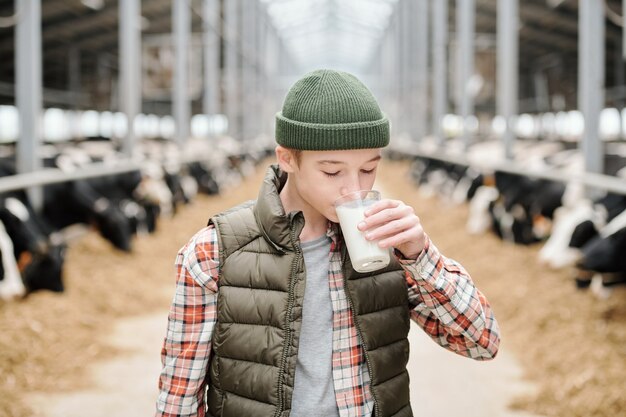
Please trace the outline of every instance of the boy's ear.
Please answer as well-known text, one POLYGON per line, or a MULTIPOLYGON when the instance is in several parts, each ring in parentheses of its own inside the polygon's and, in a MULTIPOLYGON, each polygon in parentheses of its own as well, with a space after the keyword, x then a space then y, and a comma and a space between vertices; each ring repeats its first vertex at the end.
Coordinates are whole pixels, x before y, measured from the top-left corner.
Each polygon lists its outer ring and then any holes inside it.
POLYGON ((280 167, 282 171, 289 173, 294 172, 296 167, 296 162, 294 154, 288 149, 278 144, 275 149, 276 158, 280 167))

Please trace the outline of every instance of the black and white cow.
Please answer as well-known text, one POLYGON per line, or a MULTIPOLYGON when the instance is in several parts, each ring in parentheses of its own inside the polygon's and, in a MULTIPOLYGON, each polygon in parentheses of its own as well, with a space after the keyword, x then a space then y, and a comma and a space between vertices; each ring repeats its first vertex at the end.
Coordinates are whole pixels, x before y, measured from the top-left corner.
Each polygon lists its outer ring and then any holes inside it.
MULTIPOLYGON (((0 219, 6 232, 10 237, 13 250, 13 255, 27 293, 41 289, 45 289, 59 292, 64 290, 62 275, 62 270, 66 246, 62 240, 42 218, 36 214, 28 202, 23 192, 3 193, 0 199, 0 219)), ((13 262, 9 260, 4 262, 6 278, 10 278, 14 275, 13 262)), ((5 250, 11 250, 5 242, 2 247, 3 253, 3 262, 5 259, 5 250)))
POLYGON ((626 196, 608 192, 606 195, 593 201, 582 197, 558 209, 550 237, 540 251, 539 256, 540 261, 553 268, 561 268, 574 265, 581 255, 581 249, 596 236, 626 209, 626 196))
POLYGON ((601 297, 607 297, 611 292, 606 288, 621 284, 626 284, 626 241, 626 215, 618 222, 612 222, 613 224, 618 223, 621 228, 607 236, 599 235, 593 238, 586 244, 582 247, 582 256, 576 265, 578 269, 575 277, 577 286, 580 288, 591 286, 595 293, 601 297))
POLYGON ((57 230, 79 223, 95 227, 101 235, 112 243, 115 247, 124 251, 131 251, 131 243, 132 233, 130 222, 122 212, 120 208, 98 192, 84 180, 47 185, 44 189, 44 202, 42 214, 45 218, 57 230))
POLYGON ((18 267, 14 252, 14 246, 11 238, 3 224, 0 220, 0 253, 1 257, 0 268, 0 300, 7 301, 17 298, 21 298, 26 294, 27 290, 23 282, 21 274, 18 267))
MULTIPOLYGON (((10 299, 38 289, 63 291, 62 268, 66 245, 64 236, 71 225, 84 224, 93 226, 118 249, 131 252, 133 235, 144 231, 151 232, 156 230, 158 217, 164 213, 173 215, 178 205, 187 203, 193 199, 197 192, 216 194, 222 189, 233 185, 252 172, 254 166, 267 152, 260 150, 248 157, 239 147, 235 152, 225 152, 226 146, 197 142, 198 147, 185 157, 187 161, 206 156, 206 161, 188 164, 179 162, 180 151, 174 143, 153 141, 133 154, 133 159, 143 167, 127 173, 77 180, 43 186, 43 207, 41 213, 36 213, 30 206, 24 192, 0 193, 0 253, 3 261, 0 266, 0 299, 10 299)), ((95 162, 115 164, 121 155, 116 147, 106 141, 85 141, 42 146, 40 150, 45 167, 55 167, 67 172, 81 169, 95 162)), ((0 157, 0 176, 15 175, 14 155, 9 152, 0 157)), ((236 143, 226 140, 226 145, 236 143)))
POLYGON ((205 194, 209 195, 213 195, 218 194, 220 190, 219 185, 216 180, 211 169, 205 163, 199 162, 193 162, 188 164, 189 174, 197 181, 198 187, 198 191, 205 194))
POLYGON ((542 179, 535 179, 521 175, 496 170, 494 174, 495 180, 495 187, 498 192, 498 197, 489 203, 489 210, 492 221, 492 229, 499 237, 512 242, 523 244, 530 244, 543 240, 548 234, 551 220, 554 216, 555 210, 562 204, 562 200, 565 193, 565 185, 561 183, 542 179))
POLYGON ((466 165, 439 160, 434 158, 422 157, 418 157, 413 160, 410 172, 410 177, 419 188, 421 193, 426 196, 437 195, 455 204, 460 204, 472 199, 477 189, 483 183, 483 176, 481 172, 466 165))
MULTIPOLYGON (((166 175, 165 171, 159 164, 155 163, 159 178, 153 178, 138 170, 114 175, 110 175, 50 185, 44 188, 44 215, 55 228, 61 229, 77 223, 94 226, 102 236, 111 242, 115 247, 124 251, 131 251, 133 235, 143 232, 149 233, 156 230, 158 217, 163 211, 164 206, 167 213, 175 201, 168 187, 167 178, 172 183, 179 184, 176 173, 166 175)), ((45 160, 45 166, 57 167, 67 172, 78 169, 99 160, 104 160, 106 147, 100 147, 99 156, 91 156, 83 150, 71 146, 62 150, 60 154, 45 160)))

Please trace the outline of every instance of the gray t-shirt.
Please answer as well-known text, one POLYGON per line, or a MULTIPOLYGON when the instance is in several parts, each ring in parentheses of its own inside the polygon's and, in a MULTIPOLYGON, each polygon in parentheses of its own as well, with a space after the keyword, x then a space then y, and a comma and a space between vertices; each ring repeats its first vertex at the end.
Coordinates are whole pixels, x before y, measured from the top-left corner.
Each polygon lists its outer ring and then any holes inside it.
POLYGON ((331 239, 325 235, 312 241, 302 243, 303 252, 306 270, 306 281, 303 305, 301 333, 296 367, 292 405, 290 417, 328 417, 339 416, 335 395, 332 373, 332 308, 328 278, 329 258, 331 239))

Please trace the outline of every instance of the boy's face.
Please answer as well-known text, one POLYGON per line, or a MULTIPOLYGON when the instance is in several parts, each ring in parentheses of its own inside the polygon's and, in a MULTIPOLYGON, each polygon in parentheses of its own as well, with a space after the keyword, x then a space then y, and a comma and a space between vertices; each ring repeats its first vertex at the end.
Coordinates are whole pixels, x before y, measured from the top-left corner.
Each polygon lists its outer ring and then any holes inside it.
POLYGON ((326 218, 334 222, 339 222, 333 203, 339 197, 350 192, 360 190, 371 190, 375 180, 376 172, 381 155, 381 148, 353 150, 325 151, 302 151, 299 165, 291 152, 279 146, 286 154, 282 154, 277 148, 281 169, 289 174, 289 178, 303 203, 307 204, 326 218))

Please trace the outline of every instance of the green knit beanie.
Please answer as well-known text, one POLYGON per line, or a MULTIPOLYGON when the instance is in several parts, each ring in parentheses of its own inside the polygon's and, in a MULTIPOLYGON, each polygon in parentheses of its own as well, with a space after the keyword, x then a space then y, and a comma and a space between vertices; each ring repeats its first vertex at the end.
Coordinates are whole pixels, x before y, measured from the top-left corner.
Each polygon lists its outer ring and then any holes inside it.
POLYGON ((367 87, 354 76, 348 73, 334 70, 321 69, 308 73, 295 83, 288 92, 281 111, 276 114, 276 142, 285 147, 302 150, 334 150, 378 148, 388 145, 390 134, 389 122, 380 109, 374 97, 367 87))

